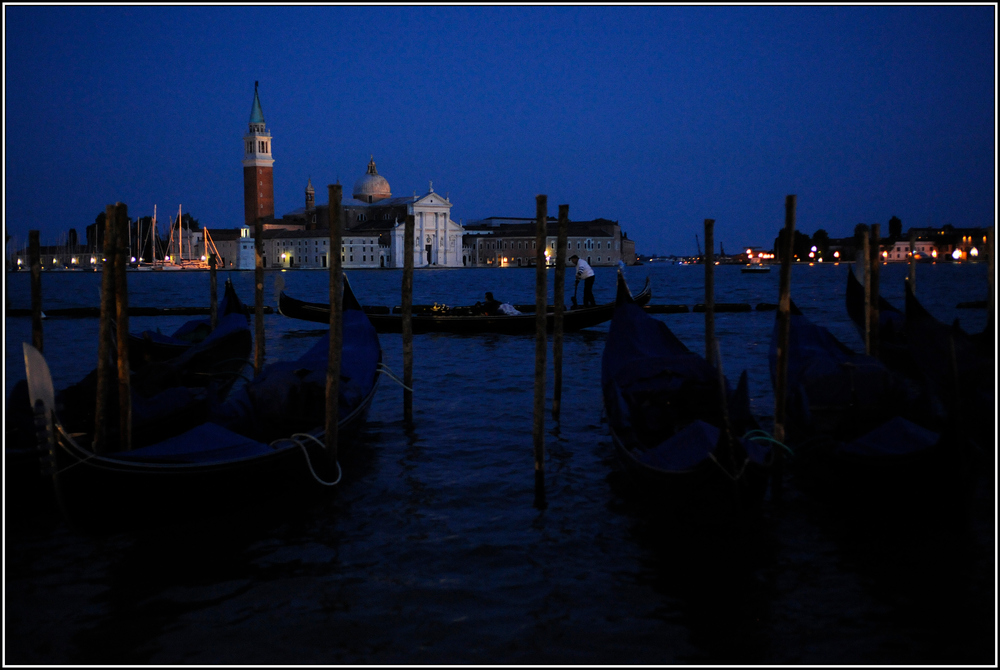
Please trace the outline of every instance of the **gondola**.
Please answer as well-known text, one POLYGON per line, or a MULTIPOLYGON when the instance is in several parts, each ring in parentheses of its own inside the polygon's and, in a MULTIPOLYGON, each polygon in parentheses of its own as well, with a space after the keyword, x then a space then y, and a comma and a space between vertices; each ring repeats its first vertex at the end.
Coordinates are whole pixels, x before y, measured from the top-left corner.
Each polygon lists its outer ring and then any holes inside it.
MULTIPOLYGON (((411 321, 414 334, 438 332, 462 334, 494 333, 509 334, 534 334, 536 327, 535 313, 516 315, 488 315, 476 314, 473 307, 456 307, 446 311, 414 310, 411 321)), ((615 308, 615 302, 593 307, 566 309, 563 314, 563 331, 570 332, 598 325, 611 319, 615 308)), ((310 303, 293 298, 281 292, 279 296, 279 312, 287 317, 322 323, 329 323, 329 305, 325 303, 310 303)), ((400 333, 402 329, 402 316, 398 313, 390 313, 387 307, 380 310, 369 310, 367 315, 379 333, 400 333)), ((634 299, 637 304, 642 305, 648 303, 651 297, 650 281, 647 277, 644 289, 634 299)), ((554 325, 554 312, 549 310, 546 321, 548 331, 552 332, 554 325)))
POLYGON ((908 348, 913 359, 919 362, 917 369, 954 419, 979 446, 990 454, 994 454, 994 433, 996 410, 995 381, 995 351, 993 339, 993 323, 987 323, 983 331, 971 335, 961 328, 957 319, 949 326, 936 318, 917 300, 908 283, 905 287, 905 333, 908 348))
MULTIPOLYGON (((891 368, 907 374, 914 370, 914 362, 906 344, 905 323, 905 314, 879 294, 878 299, 878 357, 891 368)), ((853 269, 848 270, 845 298, 848 315, 863 340, 865 339, 865 316, 864 287, 856 273, 866 271, 855 264, 853 269)))
MULTIPOLYGON (((179 429, 192 426, 202 421, 208 398, 224 398, 233 384, 243 375, 252 351, 252 338, 248 313, 227 279, 225 296, 216 329, 211 331, 208 319, 191 320, 177 332, 209 330, 190 342, 177 338, 177 342, 167 343, 172 338, 160 335, 154 340, 130 332, 130 358, 140 350, 132 346, 145 347, 145 343, 156 342, 155 349, 141 349, 156 352, 157 356, 136 358, 136 366, 130 365, 132 398, 133 439, 142 442, 162 435, 162 423, 168 422, 179 429)), ((64 426, 72 432, 93 430, 97 377, 94 369, 78 382, 58 391, 55 398, 64 426)), ((8 403, 8 447, 31 450, 34 438, 26 380, 15 385, 8 403)), ((109 402, 117 410, 117 385, 113 385, 109 402)), ((113 351, 108 363, 113 369, 116 365, 113 351)), ((117 430, 117 416, 110 423, 112 431, 117 430)))
MULTIPOLYGON (((252 340, 247 312, 232 287, 228 280, 216 330, 192 340, 156 349, 158 361, 135 356, 135 365, 131 366, 132 414, 132 438, 135 445, 148 444, 174 432, 186 430, 204 421, 210 400, 224 397, 235 382, 244 374, 252 349, 252 340)), ((7 403, 5 427, 5 488, 15 505, 37 498, 40 482, 34 423, 26 379, 15 384, 7 403)), ((94 369, 79 381, 55 393, 54 399, 63 427, 70 433, 90 432, 94 429, 97 373, 94 369)), ((118 385, 113 383, 108 400, 112 413, 107 422, 110 439, 117 439, 118 421, 118 385)), ((181 331, 193 332, 209 329, 208 319, 200 319, 185 324, 181 331)), ((132 333, 129 344, 144 347, 149 340, 132 333)), ((115 369, 115 353, 111 351, 108 365, 115 369)), ((130 355, 140 350, 130 345, 130 355)))
POLYGON ((679 341, 664 322, 648 315, 632 300, 623 278, 619 276, 616 305, 602 359, 601 381, 604 405, 615 450, 626 471, 632 475, 659 510, 678 517, 726 519, 734 517, 758 504, 764 495, 771 458, 770 446, 744 437, 759 427, 750 410, 746 371, 733 392, 714 367, 679 341))
MULTIPOLYGON (((250 319, 249 309, 239 298, 231 281, 227 279, 225 283, 224 294, 218 306, 218 321, 216 329, 212 329, 210 319, 202 318, 187 321, 171 335, 149 330, 138 333, 129 333, 129 362, 131 370, 139 370, 150 363, 174 359, 207 340, 216 348, 249 351, 252 343, 249 327, 250 319)), ((199 350, 207 357, 213 356, 211 347, 204 346, 199 350)))
MULTIPOLYGON (((790 311, 786 411, 786 440, 795 453, 791 463, 798 482, 825 501, 868 514, 889 510, 948 509, 970 492, 970 468, 975 453, 927 388, 896 372, 874 357, 853 352, 833 336, 829 330, 811 322, 793 303, 790 311)), ((772 383, 776 375, 776 346, 778 325, 776 320, 769 356, 772 383)))
MULTIPOLYGON (((257 500, 273 500, 335 483, 339 476, 339 465, 328 465, 323 445, 326 375, 330 337, 325 333, 304 355, 294 361, 269 364, 249 383, 233 391, 225 401, 210 405, 204 422, 151 444, 127 451, 94 454, 85 435, 69 432, 59 419, 47 364, 41 354, 29 345, 24 345, 30 400, 36 409, 36 420, 49 425, 40 443, 63 512, 72 519, 85 522, 96 511, 111 523, 124 517, 161 520, 242 508, 257 500)), ((380 376, 381 350, 378 337, 345 280, 342 361, 339 403, 339 433, 344 436, 341 445, 361 426, 377 389, 380 376)), ((165 435, 171 427, 163 425, 165 435)))
MULTIPOLYGON (((904 281, 905 311, 901 311, 883 298, 879 296, 879 358, 890 369, 914 380, 935 396, 937 404, 948 411, 963 426, 972 428, 970 434, 983 449, 992 442, 995 396, 994 391, 995 353, 992 323, 987 323, 982 332, 969 334, 960 327, 957 320, 950 326, 939 321, 915 297, 908 281, 904 281)), ((863 288, 853 272, 849 272, 847 286, 847 312, 863 336, 864 326, 863 288)))

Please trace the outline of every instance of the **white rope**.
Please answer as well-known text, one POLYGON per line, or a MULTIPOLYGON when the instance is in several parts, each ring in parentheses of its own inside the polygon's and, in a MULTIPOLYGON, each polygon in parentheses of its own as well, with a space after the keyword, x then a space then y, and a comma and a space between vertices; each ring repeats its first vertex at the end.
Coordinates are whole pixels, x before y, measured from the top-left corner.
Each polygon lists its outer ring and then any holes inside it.
MULTIPOLYGON (((81 459, 65 448, 63 450, 77 460, 76 461, 55 472, 53 476, 61 474, 66 471, 97 456, 97 453, 92 453, 85 458, 81 459)), ((70 439, 68 432, 64 429, 62 425, 57 423, 53 426, 56 433, 60 433, 70 439)), ((61 446, 57 441, 56 447, 61 446)))
POLYGON ((328 482, 320 478, 315 471, 312 465, 306 446, 300 438, 311 440, 316 443, 321 447, 325 449, 326 445, 315 436, 307 433, 296 433, 287 438, 282 438, 273 442, 269 446, 273 447, 280 442, 291 441, 298 445, 302 450, 305 456, 306 462, 311 474, 318 483, 325 486, 335 486, 341 481, 342 475, 342 470, 338 461, 334 461, 338 471, 337 479, 332 482, 328 482))
POLYGON ((739 472, 732 476, 725 467, 718 461, 713 453, 709 451, 709 458, 718 465, 718 466, 728 478, 735 482, 741 478, 750 460, 749 458, 745 459, 739 472))
POLYGON ((404 389, 413 392, 413 389, 407 386, 397 377, 394 374, 384 363, 378 363, 378 370, 383 374, 384 374, 401 386, 404 389))

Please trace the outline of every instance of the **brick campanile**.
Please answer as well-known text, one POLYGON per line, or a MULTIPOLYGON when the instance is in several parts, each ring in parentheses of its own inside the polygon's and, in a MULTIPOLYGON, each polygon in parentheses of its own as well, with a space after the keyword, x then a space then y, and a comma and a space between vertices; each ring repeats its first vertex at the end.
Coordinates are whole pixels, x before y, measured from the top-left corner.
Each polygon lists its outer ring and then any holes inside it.
POLYGON ((245 154, 243 159, 245 224, 252 229, 258 216, 273 221, 274 215, 273 180, 272 166, 274 162, 271 153, 271 133, 266 130, 264 118, 257 91, 258 82, 255 82, 255 90, 253 104, 249 122, 249 132, 244 136, 245 154))

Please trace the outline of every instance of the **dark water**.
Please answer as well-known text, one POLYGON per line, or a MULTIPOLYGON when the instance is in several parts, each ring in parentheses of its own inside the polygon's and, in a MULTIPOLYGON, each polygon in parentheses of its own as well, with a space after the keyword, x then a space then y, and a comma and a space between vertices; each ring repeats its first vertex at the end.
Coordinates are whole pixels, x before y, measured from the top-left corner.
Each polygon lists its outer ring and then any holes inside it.
MULTIPOLYGON (((650 513, 616 465, 598 390, 606 326, 566 336, 562 422, 547 421, 546 507, 536 507, 532 453, 533 337, 424 335, 414 337, 414 428, 403 427, 401 388, 384 378, 366 428, 344 457, 344 482, 333 492, 305 503, 277 501, 239 516, 180 519, 173 526, 98 535, 52 521, 24 530, 5 529, 5 664, 995 664, 995 478, 983 475, 971 520, 881 519, 846 526, 787 482, 782 502, 768 499, 758 520, 739 538, 721 538, 673 523, 668 509, 650 513)), ((766 355, 775 312, 716 314, 724 368, 731 378, 749 369, 754 412, 769 416, 773 410, 766 355)), ((415 273, 415 303, 471 304, 488 290, 513 303, 533 303, 533 270, 434 270, 415 273)), ((918 291, 926 306, 945 322, 959 316, 968 332, 984 327, 985 310, 956 310, 958 302, 986 295, 986 267, 919 266, 918 291)), ((862 345, 842 306, 847 265, 794 268, 792 299, 854 349, 862 345)), ((44 348, 58 388, 79 380, 96 362, 97 319, 46 320, 44 348)), ((206 273, 134 273, 129 276, 132 305, 205 305, 209 301, 206 273)), ((655 303, 695 304, 704 301, 702 267, 647 265, 626 271, 633 288, 652 276, 655 303)), ((718 267, 716 281, 718 302, 777 302, 778 273, 743 276, 736 267, 718 267)), ((98 305, 99 274, 45 273, 43 281, 46 308, 98 305)), ((298 356, 319 334, 313 324, 266 316, 267 360, 298 356)), ((355 271, 349 275, 356 293, 365 304, 397 304, 402 274, 395 271, 355 271)), ((325 301, 327 275, 320 271, 267 273, 265 299, 271 305, 276 276, 295 297, 325 301)), ((20 343, 30 339, 30 319, 6 319, 6 393, 24 374, 20 343)), ((660 315, 693 350, 703 351, 704 315, 660 315)), ((901 307, 904 266, 883 268, 883 295, 901 307)), ((27 273, 8 275, 8 301, 15 307, 29 307, 27 273)), ((402 372, 401 336, 380 335, 386 362, 398 375, 402 372)), ((132 329, 174 330, 185 318, 132 318, 132 329)), ((613 298, 613 270, 599 268, 595 293, 600 303, 613 298)), ((252 272, 231 273, 239 295, 252 302, 252 272)))

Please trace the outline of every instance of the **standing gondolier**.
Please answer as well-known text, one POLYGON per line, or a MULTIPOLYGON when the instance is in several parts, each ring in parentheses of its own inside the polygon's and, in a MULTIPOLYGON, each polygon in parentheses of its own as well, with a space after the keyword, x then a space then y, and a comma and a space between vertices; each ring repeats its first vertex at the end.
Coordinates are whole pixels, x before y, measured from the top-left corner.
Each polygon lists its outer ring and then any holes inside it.
POLYGON ((593 287, 595 280, 595 273, 589 264, 585 261, 581 259, 576 254, 569 258, 570 263, 576 266, 575 281, 575 286, 579 284, 580 280, 584 279, 584 307, 596 306, 596 301, 593 294, 593 287))

